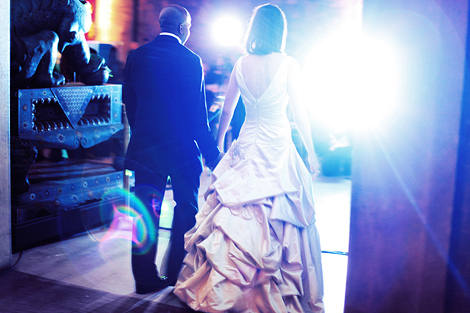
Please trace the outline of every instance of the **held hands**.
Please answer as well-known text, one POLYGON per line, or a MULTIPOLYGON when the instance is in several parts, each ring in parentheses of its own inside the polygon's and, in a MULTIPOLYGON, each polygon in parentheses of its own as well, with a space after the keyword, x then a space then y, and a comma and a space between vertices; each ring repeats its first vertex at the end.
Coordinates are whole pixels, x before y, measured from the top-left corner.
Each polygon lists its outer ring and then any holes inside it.
POLYGON ((214 170, 214 169, 218 164, 225 154, 226 153, 220 152, 218 157, 214 160, 208 164, 207 165, 211 171, 214 170))

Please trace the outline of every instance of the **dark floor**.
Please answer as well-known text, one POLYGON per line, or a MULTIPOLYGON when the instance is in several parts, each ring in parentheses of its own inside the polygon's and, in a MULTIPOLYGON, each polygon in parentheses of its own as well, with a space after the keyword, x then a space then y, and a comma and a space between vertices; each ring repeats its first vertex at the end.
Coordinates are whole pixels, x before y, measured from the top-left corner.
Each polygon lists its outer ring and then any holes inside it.
MULTIPOLYGON (((13 255, 11 263, 18 263, 13 270, 0 274, 0 312, 163 312, 193 312, 177 299, 172 293, 171 287, 154 294, 146 295, 139 295, 134 292, 134 286, 130 266, 130 238, 131 220, 127 215, 116 216, 110 228, 103 227, 77 235, 72 238, 30 249, 13 255)), ((347 256, 341 253, 348 250, 349 221, 350 179, 319 177, 315 182, 315 197, 317 213, 317 226, 320 233, 323 253, 322 257, 325 288, 325 305, 327 313, 338 313, 343 312, 347 264, 347 256)), ((167 245, 169 232, 162 229, 160 233, 159 250, 157 258, 158 266, 162 263, 162 251, 167 245)), ((166 196, 167 204, 162 213, 171 218, 172 195, 170 190, 166 196)), ((201 179, 201 195, 206 190, 209 177, 208 173, 204 172, 201 179)))
POLYGON ((87 288, 17 271, 13 271, 2 277, 2 283, 0 287, 1 298, 0 303, 0 312, 111 312, 177 312, 175 313, 196 312, 188 308, 175 297, 172 293, 172 289, 168 288, 159 293, 143 297, 132 293, 128 295, 120 295, 98 290, 87 288))

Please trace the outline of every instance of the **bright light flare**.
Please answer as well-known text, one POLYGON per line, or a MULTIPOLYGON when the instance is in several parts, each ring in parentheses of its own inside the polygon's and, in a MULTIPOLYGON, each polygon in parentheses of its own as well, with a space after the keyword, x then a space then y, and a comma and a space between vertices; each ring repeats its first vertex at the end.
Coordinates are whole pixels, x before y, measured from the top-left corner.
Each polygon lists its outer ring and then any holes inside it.
POLYGON ((334 132, 340 132, 369 128, 379 125, 396 107, 398 103, 400 69, 397 49, 382 41, 352 37, 334 36, 320 43, 312 49, 304 63, 304 68, 307 96, 311 103, 313 113, 320 122, 334 132))
POLYGON ((241 44, 241 42, 243 31, 242 23, 236 18, 232 16, 226 16, 222 17, 215 21, 212 31, 214 40, 221 45, 226 46, 235 46, 241 44))
POLYGON ((399 105, 400 91, 400 77, 402 77, 402 72, 400 64, 400 51, 390 43, 383 40, 369 39, 364 38, 361 43, 360 55, 358 59, 361 67, 359 68, 358 77, 360 96, 355 106, 361 115, 358 119, 361 117, 366 120, 368 125, 376 125, 385 121, 385 119, 397 110, 399 105))

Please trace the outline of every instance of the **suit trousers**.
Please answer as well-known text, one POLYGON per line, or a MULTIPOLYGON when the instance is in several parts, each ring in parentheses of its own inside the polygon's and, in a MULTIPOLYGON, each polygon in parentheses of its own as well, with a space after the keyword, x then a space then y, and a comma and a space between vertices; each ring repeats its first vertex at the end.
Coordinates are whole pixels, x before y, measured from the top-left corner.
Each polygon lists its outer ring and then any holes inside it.
POLYGON ((165 171, 160 170, 156 171, 141 167, 135 169, 135 195, 137 199, 134 208, 140 217, 135 219, 133 232, 132 255, 132 270, 136 284, 151 286, 160 275, 155 263, 157 250, 160 213, 168 178, 170 176, 175 204, 169 245, 165 257, 168 261, 166 275, 171 286, 175 284, 186 253, 184 249, 184 234, 195 225, 195 216, 198 210, 198 193, 202 168, 199 158, 197 162, 187 162, 165 171))

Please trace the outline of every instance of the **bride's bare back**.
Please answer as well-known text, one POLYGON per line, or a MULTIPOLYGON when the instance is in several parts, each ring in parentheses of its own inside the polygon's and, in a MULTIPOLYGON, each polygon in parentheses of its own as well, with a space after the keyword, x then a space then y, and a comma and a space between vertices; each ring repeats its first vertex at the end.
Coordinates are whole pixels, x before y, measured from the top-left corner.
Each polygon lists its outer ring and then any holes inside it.
POLYGON ((285 55, 281 53, 272 53, 267 55, 256 55, 252 54, 248 55, 241 60, 242 73, 247 87, 250 93, 255 99, 259 99, 270 85, 280 66, 285 57, 285 55))

